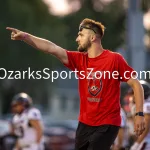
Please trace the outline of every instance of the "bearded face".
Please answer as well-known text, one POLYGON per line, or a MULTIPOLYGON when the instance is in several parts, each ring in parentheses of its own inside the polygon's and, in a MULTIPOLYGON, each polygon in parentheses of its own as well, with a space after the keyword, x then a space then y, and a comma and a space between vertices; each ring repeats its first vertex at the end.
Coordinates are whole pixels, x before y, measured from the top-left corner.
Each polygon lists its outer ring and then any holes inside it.
POLYGON ((91 43, 89 39, 85 40, 87 41, 82 41, 82 43, 77 43, 79 44, 78 47, 78 51, 81 52, 87 52, 88 48, 92 47, 91 46, 91 43))
POLYGON ((78 33, 78 37, 77 37, 76 41, 78 44, 78 51, 81 52, 87 52, 88 50, 91 46, 90 35, 91 37, 90 31, 86 29, 84 29, 78 33))

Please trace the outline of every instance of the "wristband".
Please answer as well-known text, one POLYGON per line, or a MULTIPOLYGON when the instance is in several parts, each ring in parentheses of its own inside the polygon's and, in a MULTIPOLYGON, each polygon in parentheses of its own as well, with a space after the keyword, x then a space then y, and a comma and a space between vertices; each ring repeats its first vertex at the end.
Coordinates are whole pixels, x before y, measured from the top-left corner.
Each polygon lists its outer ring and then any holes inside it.
POLYGON ((144 113, 142 112, 138 112, 134 115, 137 116, 144 116, 144 113))

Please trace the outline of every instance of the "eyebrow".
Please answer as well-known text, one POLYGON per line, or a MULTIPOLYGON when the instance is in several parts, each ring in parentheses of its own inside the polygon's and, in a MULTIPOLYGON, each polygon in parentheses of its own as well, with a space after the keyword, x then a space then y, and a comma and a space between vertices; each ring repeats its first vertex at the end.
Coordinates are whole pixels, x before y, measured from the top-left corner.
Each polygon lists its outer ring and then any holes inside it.
POLYGON ((79 35, 83 35, 80 31, 78 34, 79 35))

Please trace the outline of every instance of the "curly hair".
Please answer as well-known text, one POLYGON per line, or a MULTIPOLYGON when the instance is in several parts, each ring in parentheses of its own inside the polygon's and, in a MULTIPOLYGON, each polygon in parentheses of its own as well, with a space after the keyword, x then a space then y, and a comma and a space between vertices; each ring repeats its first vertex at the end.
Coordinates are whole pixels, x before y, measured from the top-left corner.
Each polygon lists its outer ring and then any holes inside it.
POLYGON ((86 18, 83 20, 82 21, 80 24, 79 30, 80 29, 85 28, 93 30, 96 34, 100 35, 101 39, 103 37, 105 29, 105 27, 101 22, 97 22, 97 21, 90 19, 86 18))

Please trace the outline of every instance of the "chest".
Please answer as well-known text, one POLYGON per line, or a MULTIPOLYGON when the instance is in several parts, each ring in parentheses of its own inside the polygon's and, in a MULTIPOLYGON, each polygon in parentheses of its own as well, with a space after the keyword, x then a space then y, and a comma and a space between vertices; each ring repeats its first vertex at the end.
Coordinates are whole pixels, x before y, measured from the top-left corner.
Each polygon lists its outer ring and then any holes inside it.
POLYGON ((20 127, 25 129, 28 128, 29 124, 29 122, 28 115, 25 113, 20 116, 16 116, 16 118, 14 118, 14 125, 15 129, 21 128, 20 127))
POLYGON ((79 71, 83 73, 85 77, 86 76, 90 76, 97 75, 95 76, 102 79, 105 78, 111 78, 111 76, 115 74, 115 76, 118 72, 118 69, 117 64, 114 58, 115 57, 102 57, 104 58, 95 59, 91 59, 93 60, 85 58, 80 61, 82 61, 80 67, 79 66, 79 71))

